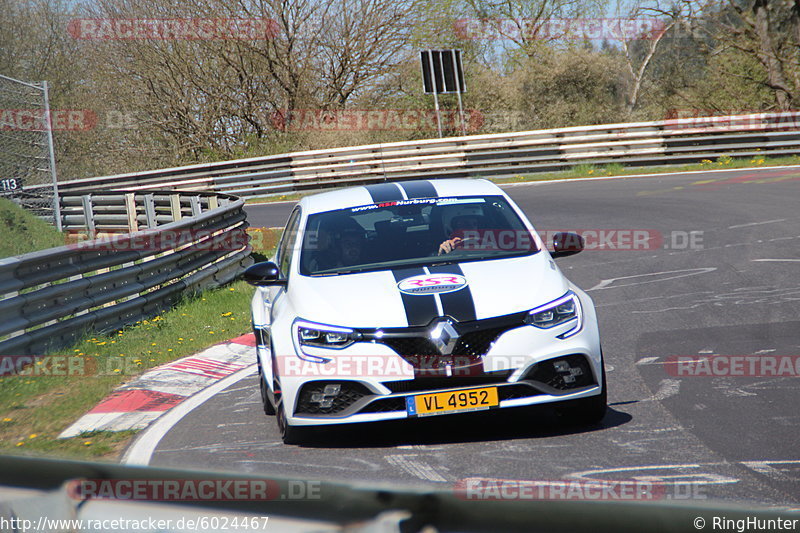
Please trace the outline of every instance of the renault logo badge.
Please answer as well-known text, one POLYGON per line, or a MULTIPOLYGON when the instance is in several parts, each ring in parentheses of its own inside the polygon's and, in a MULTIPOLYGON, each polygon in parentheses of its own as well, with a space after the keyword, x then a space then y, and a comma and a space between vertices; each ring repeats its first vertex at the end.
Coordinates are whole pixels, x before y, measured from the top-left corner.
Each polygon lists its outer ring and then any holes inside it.
POLYGON ((430 331, 430 338, 441 355, 451 355, 460 336, 449 319, 437 322, 430 331))

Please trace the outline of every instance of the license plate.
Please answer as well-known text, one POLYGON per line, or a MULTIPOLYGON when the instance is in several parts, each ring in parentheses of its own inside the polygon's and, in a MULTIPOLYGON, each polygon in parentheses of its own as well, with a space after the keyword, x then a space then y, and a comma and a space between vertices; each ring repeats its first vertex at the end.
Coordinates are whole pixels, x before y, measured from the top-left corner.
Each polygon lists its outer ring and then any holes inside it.
POLYGON ((427 416, 459 412, 483 410, 498 406, 499 400, 496 386, 485 388, 452 391, 411 396, 406 398, 407 412, 409 416, 427 416))

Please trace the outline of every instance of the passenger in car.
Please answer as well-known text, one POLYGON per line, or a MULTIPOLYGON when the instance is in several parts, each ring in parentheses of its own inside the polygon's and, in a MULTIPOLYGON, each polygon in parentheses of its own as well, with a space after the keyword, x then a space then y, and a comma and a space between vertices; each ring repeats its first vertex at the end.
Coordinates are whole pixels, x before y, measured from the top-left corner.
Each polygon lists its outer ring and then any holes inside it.
POLYGON ((330 229, 321 225, 316 234, 316 242, 313 246, 313 253, 309 254, 309 258, 307 268, 312 272, 322 271, 339 267, 341 265, 336 248, 334 245, 334 234, 330 229))

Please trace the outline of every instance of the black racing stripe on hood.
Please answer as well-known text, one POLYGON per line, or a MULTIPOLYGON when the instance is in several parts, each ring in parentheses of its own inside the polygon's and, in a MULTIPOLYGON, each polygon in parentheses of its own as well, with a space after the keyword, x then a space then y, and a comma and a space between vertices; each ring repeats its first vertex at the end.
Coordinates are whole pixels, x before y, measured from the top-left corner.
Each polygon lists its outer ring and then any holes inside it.
POLYGON ((402 182, 397 184, 405 191, 406 195, 409 199, 416 198, 435 198, 439 196, 433 184, 426 180, 416 180, 418 181, 402 182))
MULTIPOLYGON (((441 301, 444 315, 448 315, 460 322, 473 321, 477 319, 476 311, 474 301, 468 283, 465 287, 454 292, 439 294, 441 301)), ((463 272, 459 265, 454 264, 452 265, 444 265, 427 267, 432 274, 457 274, 463 276, 463 272)))
POLYGON ((372 198, 373 202, 377 203, 382 202, 395 201, 404 200, 403 195, 399 187, 393 183, 382 183, 378 184, 365 186, 372 198))
MULTIPOLYGON (((431 322, 432 319, 439 316, 434 295, 415 295, 400 293, 409 326, 424 326, 431 322)), ((426 274, 422 267, 393 270, 393 274, 397 283, 409 277, 426 274)))

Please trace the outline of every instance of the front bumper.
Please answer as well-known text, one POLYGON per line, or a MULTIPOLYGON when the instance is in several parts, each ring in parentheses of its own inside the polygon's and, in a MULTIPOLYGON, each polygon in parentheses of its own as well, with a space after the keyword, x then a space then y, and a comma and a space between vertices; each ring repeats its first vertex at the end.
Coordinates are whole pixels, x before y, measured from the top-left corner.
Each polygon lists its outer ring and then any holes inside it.
POLYGON ((298 392, 294 406, 295 419, 313 420, 315 424, 395 419, 399 413, 408 415, 406 411, 407 398, 421 394, 458 391, 496 386, 500 402, 498 408, 522 406, 583 397, 601 393, 600 385, 594 377, 587 359, 583 354, 573 354, 567 357, 558 357, 543 361, 533 366, 517 381, 508 381, 512 370, 485 373, 479 376, 455 376, 382 382, 381 386, 391 390, 390 394, 375 393, 360 381, 338 380, 315 380, 304 383, 298 392), (338 391, 335 398, 331 397, 330 406, 324 407, 311 399, 323 397, 326 389, 338 391), (556 361, 560 363, 568 362, 572 370, 579 372, 578 376, 565 372, 556 372, 553 365, 556 361))
POLYGON ((338 353, 332 363, 301 363, 309 372, 279 372, 283 397, 289 423, 298 426, 345 424, 410 418, 406 410, 406 398, 416 394, 492 386, 498 388, 499 409, 565 401, 602 394, 602 359, 596 318, 590 299, 581 303, 585 312, 583 326, 579 332, 565 339, 560 339, 561 329, 543 330, 530 326, 515 327, 500 334, 485 354, 479 357, 479 371, 465 375, 448 375, 428 376, 417 374, 407 360, 386 345, 379 343, 357 343, 338 353), (365 357, 380 361, 383 368, 388 364, 394 369, 392 375, 371 371, 369 366, 350 365, 347 372, 327 371, 329 366, 348 358, 365 357), (568 360, 570 369, 580 369, 575 376, 553 371, 553 362, 568 360), (337 389, 337 393, 326 398, 325 391, 332 392, 337 389))

